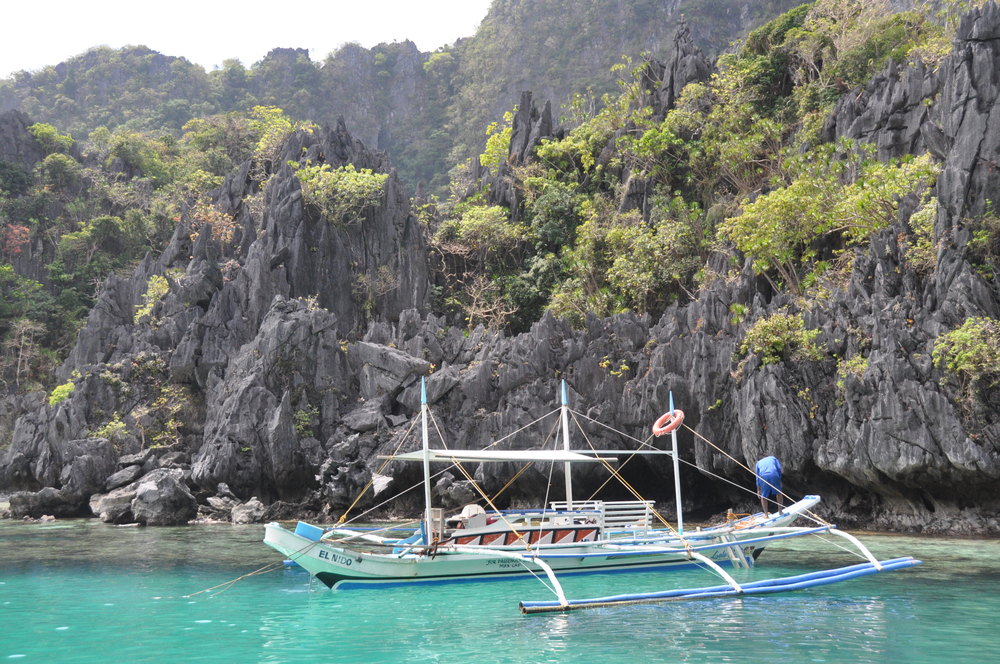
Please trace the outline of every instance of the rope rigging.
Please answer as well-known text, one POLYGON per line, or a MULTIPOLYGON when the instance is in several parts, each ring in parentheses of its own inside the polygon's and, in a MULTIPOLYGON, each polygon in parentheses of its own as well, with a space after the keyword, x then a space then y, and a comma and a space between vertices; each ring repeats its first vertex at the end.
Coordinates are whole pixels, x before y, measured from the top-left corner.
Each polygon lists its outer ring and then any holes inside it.
MULTIPOLYGON (((453 469, 457 469, 490 508, 500 515, 503 520, 530 552, 531 547, 518 530, 503 516, 495 502, 533 463, 529 462, 524 463, 505 484, 490 497, 471 474, 456 457, 452 457, 452 464, 432 476, 436 478, 453 469)), ((383 463, 340 518, 337 525, 350 524, 401 496, 422 486, 420 481, 361 513, 349 521, 345 519, 373 484, 375 474, 379 474, 399 451, 417 423, 415 417, 393 452, 383 463)), ((570 408, 569 413, 590 450, 596 453, 596 449, 580 420, 590 422, 637 444, 638 450, 652 450, 663 451, 651 444, 653 435, 640 439, 570 408)), ((591 494, 587 500, 593 500, 613 480, 617 480, 625 490, 639 501, 647 500, 621 474, 622 469, 637 455, 634 451, 615 467, 602 458, 600 462, 610 475, 591 494)), ((688 425, 678 422, 679 426, 691 432, 695 439, 705 443, 754 476, 753 470, 688 425)), ((708 476, 752 495, 756 495, 753 490, 680 457, 678 461, 708 476)), ((560 410, 554 409, 491 443, 484 450, 492 449, 556 413, 560 410)), ((682 535, 654 507, 651 512, 658 522, 675 536, 686 543, 682 535)), ((437 419, 431 414, 430 418, 435 431, 445 450, 449 450, 437 419)), ((542 443, 543 448, 553 438, 560 425, 557 419, 542 443)), ((806 510, 803 515, 822 525, 832 525, 813 512, 806 510)), ((787 499, 794 502, 790 495, 763 481, 787 499)), ((549 488, 547 484, 546 502, 549 488)))
MULTIPOLYGON (((743 557, 748 556, 751 549, 737 550, 738 543, 731 534, 740 528, 750 528, 762 523, 756 517, 737 521, 737 517, 744 517, 753 515, 734 514, 731 509, 726 516, 726 524, 731 528, 719 536, 721 544, 706 544, 705 540, 692 535, 690 541, 680 530, 683 526, 680 510, 677 515, 678 523, 677 529, 656 509, 652 502, 645 499, 640 492, 623 474, 625 467, 637 456, 644 452, 655 452, 676 457, 674 468, 675 482, 680 482, 676 464, 681 462, 705 475, 728 484, 752 495, 757 495, 754 490, 679 457, 675 437, 673 450, 661 449, 652 444, 653 436, 671 432, 676 437, 676 432, 682 428, 690 431, 696 441, 703 442, 753 476, 757 477, 755 471, 683 422, 683 413, 678 410, 672 410, 658 419, 652 434, 642 440, 582 413, 573 410, 567 407, 564 387, 563 406, 541 416, 485 446, 482 451, 493 449, 556 413, 562 413, 562 418, 557 418, 538 448, 537 443, 525 449, 532 454, 517 453, 515 457, 518 461, 535 458, 524 463, 503 486, 491 496, 463 463, 463 458, 467 462, 481 463, 481 458, 466 450, 453 450, 448 447, 440 425, 423 400, 420 414, 412 420, 406 431, 399 435, 392 453, 387 455, 336 522, 337 526, 350 525, 408 493, 423 486, 426 492, 427 512, 425 516, 427 527, 421 540, 417 538, 418 533, 406 540, 377 536, 381 533, 400 528, 399 523, 372 530, 367 529, 362 533, 337 527, 319 535, 317 539, 309 542, 295 551, 290 551, 291 546, 281 549, 293 560, 299 558, 311 548, 321 544, 336 544, 362 540, 373 547, 394 547, 393 555, 410 556, 414 553, 433 559, 443 547, 447 554, 472 553, 472 546, 481 546, 492 555, 516 559, 524 569, 563 599, 562 591, 545 559, 549 557, 559 558, 549 550, 547 555, 542 555, 543 537, 549 537, 547 529, 560 528, 560 520, 546 519, 555 466, 558 459, 566 464, 566 488, 568 509, 587 509, 574 506, 595 501, 596 496, 613 480, 617 480, 627 493, 645 504, 640 526, 634 521, 617 521, 610 518, 606 523, 602 507, 600 520, 573 519, 574 528, 590 527, 578 524, 599 524, 595 541, 617 552, 613 555, 628 555, 620 545, 628 541, 615 538, 617 532, 611 524, 627 524, 623 530, 637 531, 641 528, 650 529, 650 514, 662 525, 662 529, 654 528, 652 536, 636 541, 636 551, 643 555, 650 553, 686 554, 687 559, 702 567, 708 566, 721 575, 737 590, 742 592, 738 584, 722 571, 712 559, 705 556, 703 552, 714 551, 720 547, 734 547, 729 555, 735 566, 737 555, 743 567, 753 565, 743 557), (489 523, 500 520, 506 527, 506 536, 501 535, 499 546, 504 551, 490 551, 490 545, 497 541, 492 530, 474 531, 472 540, 459 538, 463 525, 470 528, 480 528, 465 522, 449 534, 445 529, 440 510, 430 510, 430 480, 443 476, 454 468, 460 473, 483 502, 493 511, 489 523), (433 450, 435 457, 431 457, 428 447, 427 419, 423 420, 424 462, 424 479, 348 519, 391 462, 399 457, 419 421, 428 416, 443 448, 433 450), (572 501, 572 492, 569 477, 569 464, 573 459, 569 445, 569 416, 584 439, 586 454, 594 454, 592 461, 599 462, 609 475, 591 494, 586 501, 572 501), (521 512, 518 517, 516 511, 504 513, 497 505, 497 500, 531 467, 543 459, 550 461, 541 512, 521 512), (594 444, 584 423, 592 423, 636 444, 634 450, 599 450, 594 444), (567 454, 545 453, 538 457, 534 456, 536 449, 546 449, 561 427, 567 454), (432 475, 428 470, 428 462, 435 460, 442 461, 450 458, 451 464, 432 475), (529 561, 545 570, 555 587, 551 586, 529 565, 529 561), (628 455, 614 466, 603 454, 628 455), (488 545, 486 533, 493 537, 488 545), (522 545, 527 554, 518 553, 522 545), (475 539, 476 534, 483 534, 479 539, 475 539), (460 543, 473 541, 472 545, 460 543), (660 551, 654 550, 659 545, 660 551), (609 529, 607 533, 602 528, 609 529)), ((223 592, 240 580, 280 568, 282 563, 272 563, 227 582, 186 596, 190 597, 221 588, 218 592, 223 592)), ((812 501, 797 508, 796 514, 806 517, 829 529, 828 533, 845 537, 851 540, 851 536, 835 530, 831 524, 805 507, 819 500, 812 496, 812 501)), ((771 533, 762 539, 755 531, 742 536, 748 544, 767 539, 779 539, 784 536, 771 533)), ((504 450, 493 454, 489 460, 498 461, 512 461, 507 455, 513 453, 504 450)), ((795 503, 791 496, 761 477, 763 483, 769 486, 779 495, 795 503)), ((776 526, 783 521, 766 521, 762 524, 781 533, 785 528, 776 526)), ((845 551, 850 550, 820 536, 818 527, 815 536, 845 551)), ((626 501, 617 504, 612 501, 607 506, 617 505, 616 510, 623 505, 631 506, 636 504, 626 501)), ((409 452, 401 456, 408 460, 417 459, 416 452, 409 452)), ((583 537, 594 539, 590 530, 583 537)), ((360 552, 357 560, 359 564, 362 560, 360 552)), ((680 503, 679 488, 676 502, 680 503)), ((623 514, 613 512, 619 519, 623 514)), ((483 514, 483 509, 478 509, 476 513, 483 514)), ((407 523, 419 524, 420 520, 407 523)), ((767 527, 758 532, 767 532, 767 527)), ((553 511, 558 506, 553 503, 553 511)), ((599 441, 604 437, 598 434, 599 441)))

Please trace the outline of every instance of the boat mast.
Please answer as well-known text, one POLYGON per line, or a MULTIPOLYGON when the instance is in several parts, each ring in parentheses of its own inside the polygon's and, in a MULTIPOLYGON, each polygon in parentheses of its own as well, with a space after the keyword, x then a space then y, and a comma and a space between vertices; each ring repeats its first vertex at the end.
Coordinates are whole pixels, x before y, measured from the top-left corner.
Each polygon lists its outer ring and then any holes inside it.
POLYGON ((430 544, 433 538, 432 526, 433 522, 431 507, 431 492, 430 457, 428 427, 428 409, 425 379, 421 376, 421 414, 424 482, 425 512, 425 532, 426 544, 430 544))
MULTIPOLYGON (((565 451, 570 451, 570 447, 568 407, 567 389, 565 380, 563 379, 561 385, 561 396, 562 400, 561 413, 561 422, 563 437, 563 446, 565 451)), ((571 462, 564 463, 565 486, 565 497, 567 504, 567 509, 573 509, 573 494, 572 489, 571 462)))
MULTIPOLYGON (((681 490, 679 470, 679 463, 676 428, 671 432, 672 440, 672 451, 673 471, 675 483, 676 516, 678 533, 683 535, 683 521, 681 501, 681 490)), ((674 404, 672 390, 669 393, 669 409, 672 414, 674 411, 674 404)))

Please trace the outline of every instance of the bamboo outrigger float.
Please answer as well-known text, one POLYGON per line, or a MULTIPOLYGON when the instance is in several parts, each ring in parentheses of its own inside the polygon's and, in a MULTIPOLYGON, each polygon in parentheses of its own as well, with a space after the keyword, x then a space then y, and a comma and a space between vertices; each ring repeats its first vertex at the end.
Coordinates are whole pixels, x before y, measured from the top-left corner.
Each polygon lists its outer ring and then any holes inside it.
POLYGON ((520 608, 524 614, 653 602, 772 593, 805 588, 920 564, 910 557, 879 562, 860 541, 817 518, 811 511, 821 498, 809 495, 774 514, 757 513, 714 526, 685 532, 681 507, 676 433, 684 414, 673 408, 672 394, 669 413, 657 421, 653 433, 672 434, 671 450, 654 449, 645 442, 635 451, 580 449, 570 448, 568 400, 563 382, 561 408, 562 450, 468 450, 432 449, 429 444, 429 413, 425 387, 421 384, 421 450, 391 456, 387 459, 422 463, 425 509, 418 527, 406 537, 389 537, 356 528, 340 527, 325 529, 300 522, 293 532, 275 523, 267 524, 264 541, 330 588, 383 588, 391 585, 502 579, 530 575, 546 579, 555 601, 521 601, 520 608), (536 510, 498 510, 483 492, 489 510, 475 503, 449 519, 431 503, 431 463, 447 462, 472 478, 461 463, 510 462, 564 464, 566 499, 536 510), (574 501, 571 468, 576 463, 600 463, 621 480, 611 463, 621 454, 669 454, 673 460, 677 509, 677 528, 672 527, 655 510, 650 500, 616 501, 574 501), (739 584, 723 567, 750 568, 765 546, 783 539, 824 534, 839 536, 854 546, 865 561, 859 565, 778 579, 739 584), (578 600, 568 600, 558 577, 592 572, 665 569, 693 566, 706 567, 720 577, 726 585, 578 600), (792 526, 800 517, 814 520, 818 526, 792 526))

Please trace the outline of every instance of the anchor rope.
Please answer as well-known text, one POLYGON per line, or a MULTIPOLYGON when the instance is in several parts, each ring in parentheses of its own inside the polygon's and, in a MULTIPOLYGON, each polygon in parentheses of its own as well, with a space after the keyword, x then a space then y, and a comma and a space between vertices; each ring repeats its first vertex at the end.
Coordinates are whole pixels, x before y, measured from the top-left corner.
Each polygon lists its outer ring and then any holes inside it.
POLYGON ((258 569, 217 585, 182 596, 186 599, 221 588, 223 589, 212 595, 213 597, 226 591, 239 581, 257 575, 269 572, 284 566, 282 561, 269 563, 258 569))
MULTIPOLYGON (((717 445, 699 433, 685 423, 684 428, 691 432, 697 438, 706 443, 732 461, 756 477, 755 471, 751 470, 748 466, 734 457, 717 445)), ((802 513, 819 523, 826 526, 832 527, 832 524, 810 510, 804 510, 802 513)), ((792 498, 766 480, 761 478, 762 481, 777 492, 782 496, 794 502, 792 498)))
MULTIPOLYGON (((219 588, 223 588, 218 592, 213 594, 212 597, 226 591, 238 582, 244 579, 254 576, 270 572, 283 567, 283 561, 275 561, 253 571, 239 576, 223 583, 182 596, 182 598, 187 599, 219 588)), ((314 546, 319 542, 310 542, 290 554, 289 559, 294 560, 292 556, 296 556, 300 557, 307 550, 314 546)))
MULTIPOLYGON (((582 413, 571 410, 570 412, 623 437, 638 443, 640 448, 659 449, 649 443, 653 436, 641 440, 627 433, 582 413)), ((746 465, 685 423, 682 426, 689 431, 698 439, 707 444, 748 472, 756 477, 756 473, 746 465)), ((756 495, 755 491, 727 478, 700 467, 696 464, 679 457, 680 462, 705 474, 752 495, 756 495)), ((810 510, 805 510, 802 514, 822 525, 831 526, 833 525, 810 510)), ((795 502, 793 498, 762 478, 765 483, 790 501, 795 502)), ((621 467, 635 456, 634 452, 619 466, 621 467)), ((594 495, 612 479, 608 478, 597 490, 594 495)))

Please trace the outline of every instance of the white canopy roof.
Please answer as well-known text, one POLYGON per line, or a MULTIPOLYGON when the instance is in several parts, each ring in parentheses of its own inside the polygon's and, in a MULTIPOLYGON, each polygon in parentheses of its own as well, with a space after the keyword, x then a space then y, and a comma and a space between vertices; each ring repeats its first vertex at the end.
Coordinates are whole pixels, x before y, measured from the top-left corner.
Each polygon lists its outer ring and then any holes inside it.
MULTIPOLYGON (((429 454, 429 460, 433 462, 577 462, 593 463, 604 461, 613 461, 617 459, 585 455, 577 452, 560 450, 460 450, 430 449, 429 454)), ((425 453, 421 450, 388 457, 394 460, 411 461, 423 461, 425 453)))

